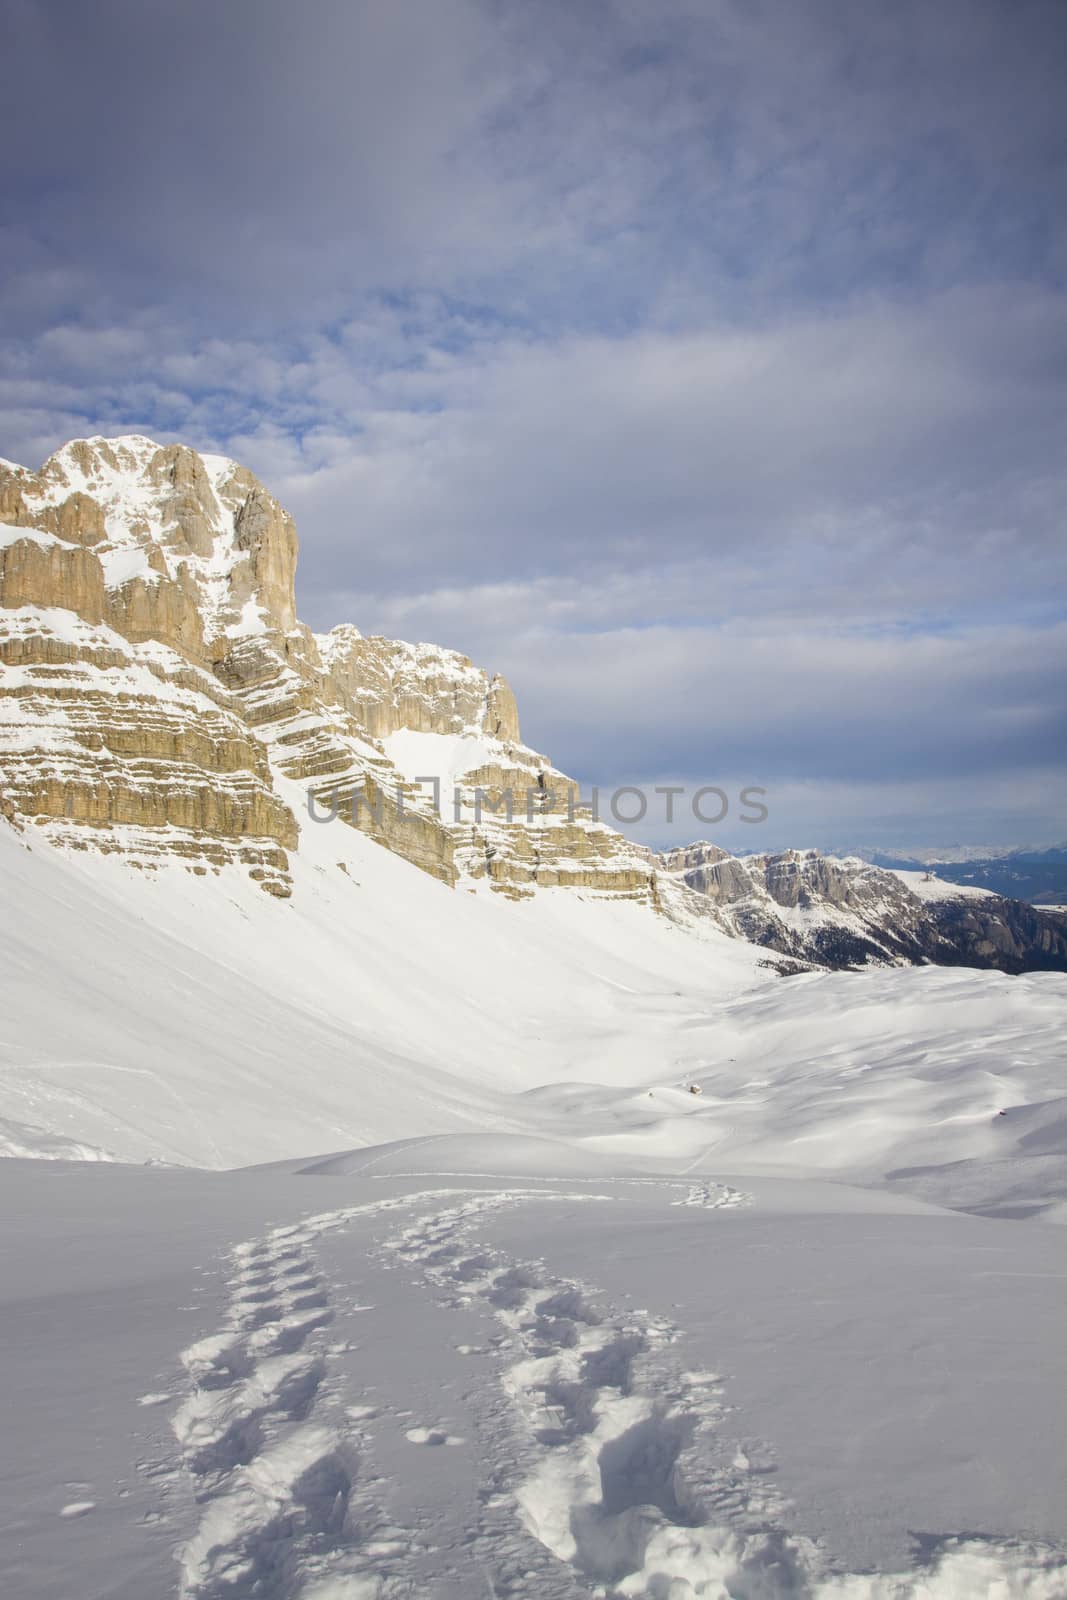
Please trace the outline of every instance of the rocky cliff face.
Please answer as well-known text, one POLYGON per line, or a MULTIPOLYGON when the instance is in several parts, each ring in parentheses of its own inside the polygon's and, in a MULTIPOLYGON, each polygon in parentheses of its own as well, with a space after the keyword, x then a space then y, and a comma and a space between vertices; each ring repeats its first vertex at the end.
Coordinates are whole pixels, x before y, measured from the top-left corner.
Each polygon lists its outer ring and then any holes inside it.
POLYGON ((962 962, 1011 970, 1067 966, 1067 921, 1001 899, 920 897, 892 872, 810 851, 740 858, 704 842, 658 857, 599 822, 580 806, 575 783, 522 741, 515 700, 506 682, 451 650, 364 635, 350 624, 316 636, 298 620, 295 605, 296 531, 286 511, 250 473, 230 460, 133 436, 71 442, 36 472, 0 461, 0 816, 68 847, 122 853, 145 870, 176 860, 195 873, 241 869, 279 898, 290 894, 289 852, 299 847, 300 826, 352 826, 448 885, 521 897, 558 885, 640 900, 682 922, 709 919, 726 932, 763 945, 778 964, 841 966, 907 961, 962 962))
POLYGON ((515 699, 505 681, 436 646, 365 637, 350 625, 316 637, 297 619, 295 605, 296 532, 286 512, 248 471, 227 459, 133 437, 73 441, 36 472, 0 462, 0 786, 7 815, 71 846, 122 851, 145 868, 176 855, 195 872, 241 865, 278 896, 288 894, 287 852, 298 845, 297 809, 358 828, 442 881, 523 896, 539 885, 564 884, 655 901, 653 858, 573 805, 574 786, 542 756, 522 745, 515 699))
POLYGON ((1056 916, 1015 901, 931 881, 910 887, 902 876, 853 857, 835 859, 812 849, 734 858, 713 844, 702 843, 669 852, 663 858, 666 898, 673 899, 681 914, 710 914, 723 928, 797 963, 840 969, 876 963, 927 963, 987 967, 1009 972, 1067 969, 1067 916, 1056 916))
POLYGON ((133 437, 72 442, 55 454, 37 474, 6 463, 0 464, 0 522, 53 535, 67 548, 63 579, 49 600, 93 621, 104 620, 133 641, 152 638, 207 666, 221 658, 233 638, 272 626, 285 631, 295 626, 294 584, 297 542, 293 521, 250 473, 229 460, 133 437), (95 597, 96 569, 90 562, 87 591, 78 586, 83 567, 74 551, 91 552, 102 574, 102 592, 95 597), (101 608, 98 616, 82 610, 95 604, 101 608))

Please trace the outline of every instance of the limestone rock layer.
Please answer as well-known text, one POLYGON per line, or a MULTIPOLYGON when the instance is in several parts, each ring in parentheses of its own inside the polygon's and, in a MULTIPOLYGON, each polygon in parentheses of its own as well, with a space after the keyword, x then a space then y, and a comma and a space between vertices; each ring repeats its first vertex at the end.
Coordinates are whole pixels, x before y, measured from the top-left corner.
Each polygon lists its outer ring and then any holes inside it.
POLYGON ((310 815, 357 828, 441 881, 523 896, 540 886, 564 885, 655 901, 654 859, 575 805, 575 786, 544 757, 522 745, 514 696, 502 676, 489 676, 466 657, 433 645, 366 637, 350 624, 316 636, 296 618, 297 537, 291 518, 250 472, 226 458, 132 436, 73 441, 38 471, 0 462, 0 788, 7 813, 68 844, 124 852, 144 867, 177 856, 197 872, 240 865, 278 896, 289 893, 287 852, 298 847, 300 820, 280 793, 280 778, 300 783, 310 815))

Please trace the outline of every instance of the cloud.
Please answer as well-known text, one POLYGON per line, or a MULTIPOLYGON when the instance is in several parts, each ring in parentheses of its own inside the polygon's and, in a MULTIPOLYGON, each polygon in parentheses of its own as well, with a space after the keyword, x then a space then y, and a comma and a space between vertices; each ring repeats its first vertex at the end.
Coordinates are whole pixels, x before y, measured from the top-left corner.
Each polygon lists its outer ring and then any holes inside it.
POLYGON ((120 430, 224 450, 248 462, 297 514, 301 610, 319 627, 350 618, 363 628, 436 637, 505 670, 519 690, 534 741, 586 778, 760 769, 797 798, 796 820, 822 784, 828 825, 850 802, 873 819, 938 786, 937 816, 965 803, 961 784, 1017 773, 1031 812, 997 801, 998 827, 1037 810, 1033 774, 1066 751, 1054 675, 1063 670, 1064 120, 1059 92, 1067 41, 1061 6, 1034 0, 1022 8, 991 0, 850 8, 830 0, 324 0, 311 19, 274 0, 189 1, 178 25, 169 11, 115 0, 84 13, 14 0, 0 241, 11 269, 0 292, 0 454, 37 463, 66 437, 120 430))
POLYGON ((39 0, 14 0, 0 175, 10 199, 13 292, 26 307, 27 280, 58 269, 46 317, 71 309, 95 319, 104 305, 165 304, 272 332, 333 323, 368 288, 406 294, 431 285, 522 319, 559 325, 672 315, 674 306, 774 307, 783 296, 826 302, 861 279, 872 289, 957 280, 961 269, 1010 277, 1062 267, 1062 117, 1057 113, 1066 34, 1055 0, 1011 8, 992 0, 842 10, 828 0, 802 0, 796 5, 615 0, 531 8, 485 0, 323 0, 308 19, 280 0, 187 0, 179 27, 168 10, 115 0, 78 12, 39 0))
MULTIPOLYGON (((657 850, 704 837, 739 852, 772 852, 789 848, 818 847, 838 853, 869 849, 907 850, 924 846, 1030 844, 1062 840, 1067 788, 1062 768, 1045 766, 984 779, 946 777, 894 782, 778 781, 770 784, 760 802, 767 810, 766 818, 746 824, 741 817, 755 817, 754 796, 741 800, 745 780, 722 772, 715 781, 726 796, 728 808, 722 823, 709 824, 701 819, 722 811, 722 802, 711 794, 698 798, 691 784, 674 801, 672 822, 666 822, 666 801, 649 786, 647 815, 638 823, 623 827, 627 834, 657 850)), ((610 821, 610 788, 601 788, 600 815, 610 821)), ((636 811, 636 804, 628 795, 620 801, 620 810, 636 811)), ((681 781, 666 777, 656 780, 662 786, 681 781)))

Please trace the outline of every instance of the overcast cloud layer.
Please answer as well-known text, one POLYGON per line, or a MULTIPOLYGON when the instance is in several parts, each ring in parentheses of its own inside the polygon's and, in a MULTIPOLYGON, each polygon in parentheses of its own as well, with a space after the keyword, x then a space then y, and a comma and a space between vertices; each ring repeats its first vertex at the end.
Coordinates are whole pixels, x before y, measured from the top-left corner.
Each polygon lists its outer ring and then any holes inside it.
MULTIPOLYGON (((303 543, 297 600, 307 621, 440 640, 513 679, 527 738, 588 784, 763 785, 771 819, 759 829, 730 820, 713 835, 742 847, 1042 840, 1067 836, 1067 540, 1064 536, 1067 226, 1067 10, 1059 0, 942 0, 942 4, 728 0, 381 0, 46 3, 10 0, 5 100, 1 108, 0 454, 35 466, 70 436, 137 431, 235 455, 256 470, 296 515, 303 543)), ((685 814, 635 831, 660 843, 710 831, 685 814)))

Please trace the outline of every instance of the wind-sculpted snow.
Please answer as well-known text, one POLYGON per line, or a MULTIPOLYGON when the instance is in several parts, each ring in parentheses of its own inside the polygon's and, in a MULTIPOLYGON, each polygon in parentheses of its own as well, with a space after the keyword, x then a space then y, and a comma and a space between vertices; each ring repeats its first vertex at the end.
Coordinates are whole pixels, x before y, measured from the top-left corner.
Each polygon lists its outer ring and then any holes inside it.
MULTIPOLYGON (((147 888, 124 863, 31 850, 0 826, 0 863, 17 916, 8 928, 0 1109, 13 1153, 73 1157, 79 1153, 217 1167, 300 1157, 331 1161, 331 1171, 401 1170, 399 1145, 429 1135, 467 1141, 446 1164, 455 1173, 585 1172, 658 1170, 699 1180, 752 1168, 831 1174, 852 1183, 903 1188, 937 1204, 1053 1216, 1066 1201, 1061 1046, 1067 1021, 1067 978, 1056 973, 1020 977, 933 968, 773 979, 756 972, 750 947, 722 938, 703 944, 629 903, 583 903, 560 891, 518 908, 496 897, 456 896, 349 830, 336 857, 321 828, 294 868, 306 891, 276 927, 275 906, 251 884, 230 887, 176 872, 147 888), (49 973, 50 1004, 20 974, 49 973), (515 1140, 508 1164, 493 1139, 515 1140), (457 937, 441 939, 443 906, 457 937)), ((442 1170, 438 1150, 426 1146, 402 1170, 442 1170)))

